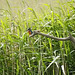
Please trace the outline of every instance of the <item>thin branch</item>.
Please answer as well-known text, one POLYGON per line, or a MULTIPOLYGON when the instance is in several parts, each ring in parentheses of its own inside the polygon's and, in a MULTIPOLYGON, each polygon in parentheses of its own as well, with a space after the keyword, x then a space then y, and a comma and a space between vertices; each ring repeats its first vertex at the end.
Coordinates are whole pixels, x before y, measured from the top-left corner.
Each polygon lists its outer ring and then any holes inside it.
POLYGON ((75 44, 75 40, 73 36, 70 34, 69 35, 69 36, 64 38, 60 38, 48 35, 48 34, 41 33, 40 31, 37 30, 33 31, 33 34, 29 36, 32 37, 36 35, 41 35, 55 40, 62 41, 70 40, 71 41, 75 44))
POLYGON ((70 41, 72 41, 75 45, 75 41, 74 37, 70 34, 69 33, 70 41))

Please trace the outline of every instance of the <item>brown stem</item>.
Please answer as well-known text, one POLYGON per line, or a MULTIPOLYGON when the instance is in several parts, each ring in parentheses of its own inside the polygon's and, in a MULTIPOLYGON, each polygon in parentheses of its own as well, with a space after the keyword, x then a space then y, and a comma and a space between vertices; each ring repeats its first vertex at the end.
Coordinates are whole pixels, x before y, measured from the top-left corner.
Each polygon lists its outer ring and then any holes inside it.
POLYGON ((72 41, 75 45, 75 41, 74 37, 70 34, 69 33, 70 41, 72 41))
POLYGON ((75 40, 73 36, 71 34, 67 37, 63 38, 60 38, 48 35, 48 34, 41 33, 40 31, 37 30, 33 31, 33 34, 29 36, 32 37, 36 35, 40 35, 45 36, 52 39, 60 41, 64 41, 69 40, 73 42, 75 45, 75 40))

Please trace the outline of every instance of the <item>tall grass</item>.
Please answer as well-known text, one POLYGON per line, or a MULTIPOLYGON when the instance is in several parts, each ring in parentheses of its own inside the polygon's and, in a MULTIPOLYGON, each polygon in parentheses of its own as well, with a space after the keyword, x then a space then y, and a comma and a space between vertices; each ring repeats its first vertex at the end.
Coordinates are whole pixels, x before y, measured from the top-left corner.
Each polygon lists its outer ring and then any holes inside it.
MULTIPOLYGON (((0 54, 0 74, 3 75, 59 75, 63 74, 64 75, 68 75, 75 74, 75 69, 74 71, 75 65, 75 58, 74 60, 75 54, 75 49, 73 45, 70 41, 63 41, 65 42, 60 41, 56 41, 52 39, 48 38, 38 35, 37 35, 33 37, 29 37, 29 35, 27 32, 27 28, 32 28, 32 30, 38 30, 38 28, 41 32, 61 38, 66 37, 69 35, 69 31, 74 37, 75 31, 75 25, 74 27, 75 21, 74 23, 75 13, 74 6, 75 2, 73 0, 69 2, 65 3, 59 3, 60 7, 55 8, 57 11, 55 13, 54 11, 51 7, 50 5, 46 4, 41 5, 40 10, 41 13, 36 12, 34 9, 29 6, 27 7, 29 8, 25 9, 28 13, 27 14, 24 10, 22 11, 18 10, 17 15, 16 17, 13 17, 11 7, 8 1, 9 0, 6 0, 7 4, 9 8, 8 10, 2 10, 3 15, 2 18, 0 18, 0 54)), ((23 2, 23 4, 25 3, 27 2, 23 2)))

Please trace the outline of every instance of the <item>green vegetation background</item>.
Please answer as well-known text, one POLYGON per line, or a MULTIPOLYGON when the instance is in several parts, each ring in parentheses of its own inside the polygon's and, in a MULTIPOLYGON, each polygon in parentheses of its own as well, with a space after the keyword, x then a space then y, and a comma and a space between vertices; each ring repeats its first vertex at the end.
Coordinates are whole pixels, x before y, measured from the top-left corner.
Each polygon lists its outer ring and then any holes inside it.
POLYGON ((52 39, 37 35, 33 37, 29 37, 29 35, 27 32, 27 30, 29 27, 33 29, 31 30, 40 30, 41 32, 61 38, 68 37, 70 32, 75 38, 75 2, 74 0, 68 1, 63 1, 55 0, 50 2, 49 0, 45 1, 35 0, 22 0, 16 1, 16 0, 11 2, 11 0, 1 0, 0 5, 1 3, 0 12, 0 74, 3 75, 62 75, 60 74, 66 75, 75 74, 75 69, 74 71, 75 65, 75 48, 74 43, 73 45, 71 41, 56 41, 52 39), (17 6, 16 4, 17 2, 17 6))

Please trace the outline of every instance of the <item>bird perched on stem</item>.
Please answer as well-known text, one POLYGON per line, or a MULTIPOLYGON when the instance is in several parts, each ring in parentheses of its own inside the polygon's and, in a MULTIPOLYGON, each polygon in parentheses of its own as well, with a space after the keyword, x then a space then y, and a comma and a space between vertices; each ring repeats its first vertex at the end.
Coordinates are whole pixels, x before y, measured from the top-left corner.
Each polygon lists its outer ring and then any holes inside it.
POLYGON ((29 37, 31 37, 37 34, 34 34, 38 32, 39 33, 41 32, 39 30, 35 30, 32 32, 31 28, 27 28, 29 29, 27 30, 29 34, 29 37))
POLYGON ((32 28, 28 28, 28 30, 27 30, 30 36, 32 33, 33 33, 31 29, 32 28))

